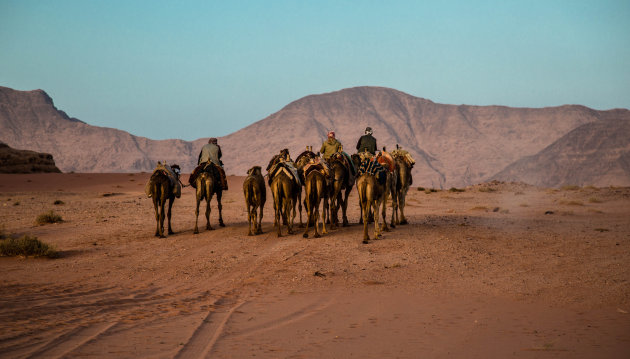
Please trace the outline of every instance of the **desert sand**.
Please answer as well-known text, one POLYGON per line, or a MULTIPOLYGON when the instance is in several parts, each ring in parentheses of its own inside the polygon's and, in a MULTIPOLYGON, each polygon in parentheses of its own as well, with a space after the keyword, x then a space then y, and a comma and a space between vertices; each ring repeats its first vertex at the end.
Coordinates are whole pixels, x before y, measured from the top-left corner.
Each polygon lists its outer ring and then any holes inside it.
POLYGON ((152 202, 142 192, 150 174, 66 174, 0 175, 0 225, 8 233, 33 235, 61 251, 59 259, 0 257, 0 357, 217 358, 630 358, 630 188, 544 189, 516 183, 488 183, 467 187, 464 192, 410 190, 406 212, 410 224, 387 231, 380 240, 363 245, 356 191, 350 196, 349 227, 334 229, 321 238, 302 238, 302 229, 278 239, 273 228, 273 209, 269 194, 261 236, 248 236, 241 177, 229 177, 230 189, 223 197, 224 228, 218 226, 216 203, 212 203, 211 223, 216 229, 194 235, 194 191, 186 187, 172 209, 175 234, 163 239, 154 237, 155 223, 152 202), (36 215, 51 210, 63 217, 64 223, 35 226, 36 215))

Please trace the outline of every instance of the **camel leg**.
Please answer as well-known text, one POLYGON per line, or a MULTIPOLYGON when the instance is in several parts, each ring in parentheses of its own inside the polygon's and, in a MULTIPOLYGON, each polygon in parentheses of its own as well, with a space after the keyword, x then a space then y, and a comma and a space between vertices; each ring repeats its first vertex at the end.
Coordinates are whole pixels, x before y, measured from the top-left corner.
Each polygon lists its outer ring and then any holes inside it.
MULTIPOLYGON (((305 193, 305 202, 306 206, 305 206, 307 217, 304 234, 303 233, 303 238, 308 238, 309 224, 310 226, 312 215, 312 211, 308 193, 305 193)), ((317 230, 316 224, 315 226, 315 230, 317 230)))
POLYGON ((342 217, 343 215, 342 222, 342 226, 346 228, 349 224, 347 217, 347 210, 349 194, 350 194, 352 188, 350 187, 351 188, 347 188, 344 194, 344 199, 342 205, 342 217))
POLYGON ((279 198, 280 194, 276 194, 274 197, 274 204, 275 220, 275 224, 277 227, 277 236, 281 238, 281 224, 280 222, 282 214, 282 207, 279 198))
POLYGON ((206 223, 206 230, 214 230, 214 229, 211 225, 209 220, 211 212, 211 198, 206 197, 206 209, 205 213, 206 223))
MULTIPOLYGON (((248 200, 246 207, 247 205, 248 221, 248 236, 252 236, 253 235, 252 230, 252 221, 253 217, 252 208, 248 200)), ((254 223, 254 227, 256 225, 255 221, 254 223)))
MULTIPOLYGON (((318 230, 319 228, 319 223, 321 219, 319 212, 319 205, 320 199, 318 198, 314 206, 313 207, 313 211, 314 219, 313 219, 315 231, 314 237, 316 238, 320 238, 321 236, 318 230)), ((322 220, 322 234, 325 234, 325 221, 322 220)))
POLYGON ((219 214, 219 226, 221 227, 225 227, 225 225, 222 216, 222 192, 220 189, 217 193, 217 199, 219 214))
POLYGON ((407 191, 405 189, 401 194, 400 198, 399 199, 400 221, 400 224, 403 225, 408 224, 408 222, 404 214, 404 210, 406 199, 406 195, 407 191))
POLYGON ((261 234, 263 233, 261 223, 262 223, 263 213, 263 206, 261 203, 259 206, 260 210, 260 214, 258 220, 258 226, 256 232, 256 234, 261 234))
POLYGON ((373 208, 374 218, 374 226, 375 240, 376 240, 380 239, 381 233, 381 229, 379 223, 379 215, 378 217, 379 203, 375 200, 374 199, 371 203, 371 207, 373 208))
POLYGON ((168 234, 171 235, 175 233, 172 231, 171 222, 171 212, 174 201, 174 197, 170 198, 169 197, 168 215, 167 213, 168 221, 168 234))
MULTIPOLYGON (((321 218, 322 227, 322 234, 328 234, 328 232, 326 228, 326 213, 324 209, 325 205, 328 201, 328 197, 324 197, 322 207, 322 213, 321 217, 318 215, 318 218, 321 218)), ((315 209, 317 213, 319 213, 319 200, 315 209)))
POLYGON ((369 221, 368 218, 369 208, 371 204, 366 200, 362 206, 362 210, 363 230, 363 244, 367 244, 370 239, 369 237, 368 230, 368 225, 369 221))
MULTIPOLYGON (((304 225, 302 218, 302 210, 301 187, 297 197, 297 203, 299 211, 299 218, 300 222, 299 227, 303 229, 304 225)), ((309 211, 308 210, 305 205, 305 210, 309 211)), ((306 198, 306 193, 305 196, 306 198)), ((308 217, 308 214, 307 215, 308 217)))
POLYGON ((293 201, 289 198, 285 201, 285 212, 287 227, 288 234, 293 234, 293 230, 292 225, 293 223, 291 213, 291 209, 293 208, 293 212, 294 216, 293 217, 295 216, 295 207, 293 207, 293 201))
POLYGON ((164 233, 164 228, 165 212, 165 208, 166 200, 165 196, 161 196, 160 201, 160 238, 165 238, 164 233))
POLYGON ((375 217, 378 217, 378 211, 381 207, 382 205, 382 218, 383 222, 382 226, 382 230, 389 232, 389 227, 387 223, 386 218, 387 203, 388 195, 387 197, 388 189, 383 195, 383 197, 377 208, 375 212, 375 217))
POLYGON ((158 198, 155 197, 157 196, 156 192, 154 192, 153 197, 153 201, 155 213, 156 225, 156 229, 155 236, 158 237, 160 236, 159 218, 159 213, 158 198))
POLYGON ((198 234, 199 233, 198 226, 198 221, 199 211, 200 201, 201 201, 199 193, 197 193, 196 200, 195 217, 196 217, 194 230, 193 232, 194 234, 198 234))
POLYGON ((361 206, 361 202, 359 202, 360 213, 359 220, 359 224, 363 224, 364 222, 363 209, 364 211, 362 204, 361 206))

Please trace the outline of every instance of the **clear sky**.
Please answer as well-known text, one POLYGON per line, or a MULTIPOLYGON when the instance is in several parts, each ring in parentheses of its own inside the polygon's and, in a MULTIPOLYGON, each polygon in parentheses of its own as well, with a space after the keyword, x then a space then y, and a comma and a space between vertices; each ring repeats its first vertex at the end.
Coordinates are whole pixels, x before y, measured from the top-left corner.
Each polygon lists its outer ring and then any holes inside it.
POLYGON ((212 136, 223 136, 262 119, 303 96, 358 86, 385 86, 440 103, 534 107, 580 104, 597 109, 630 108, 630 0, 418 1, 351 1, 337 0, 271 1, 136 1, 0 0, 0 85, 20 90, 44 89, 59 109, 92 125, 112 127, 154 139, 177 138, 189 140, 212 136))

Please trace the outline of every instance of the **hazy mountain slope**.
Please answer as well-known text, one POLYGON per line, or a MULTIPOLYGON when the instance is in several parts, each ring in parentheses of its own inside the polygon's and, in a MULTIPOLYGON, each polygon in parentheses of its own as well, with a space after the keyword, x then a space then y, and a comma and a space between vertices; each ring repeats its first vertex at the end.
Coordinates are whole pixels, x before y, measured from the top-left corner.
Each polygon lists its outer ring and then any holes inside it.
MULTIPOLYGON (((576 105, 536 109, 494 106, 442 105, 388 88, 372 87, 357 87, 324 94, 307 96, 289 104, 279 111, 219 140, 223 150, 225 167, 228 174, 244 175, 247 169, 254 165, 266 166, 268 160, 282 148, 289 148, 294 158, 309 144, 318 150, 328 130, 333 128, 347 153, 352 153, 366 126, 372 127, 379 146, 394 149, 397 144, 410 151, 417 161, 413 174, 417 185, 446 188, 471 184, 491 179, 493 175, 522 158, 536 154, 572 130, 585 124, 612 119, 630 119, 630 110, 599 111, 576 105)), ((20 91, 0 87, 0 140, 15 148, 51 153, 61 171, 94 172, 131 172, 152 170, 158 159, 180 164, 184 172, 192 171, 201 146, 207 141, 207 137, 195 141, 171 140, 156 141, 115 129, 92 126, 72 118, 55 108, 51 99, 42 90, 20 91)), ((215 134, 209 131, 202 134, 209 137, 215 134)))
POLYGON ((0 140, 15 148, 51 153, 54 157, 59 168, 64 172, 126 172, 149 171, 154 167, 157 160, 165 160, 173 162, 188 160, 188 168, 192 168, 192 143, 180 140, 169 140, 157 141, 135 136, 120 130, 89 125, 76 119, 70 118, 62 111, 56 109, 51 98, 43 90, 25 91, 18 91, 0 86, 0 140))
POLYGON ((540 109, 512 108, 497 106, 461 106, 437 104, 425 99, 414 97, 392 89, 368 87, 358 87, 325 94, 308 96, 294 102, 272 115, 222 139, 225 149, 225 162, 229 164, 232 171, 241 174, 252 164, 263 164, 272 154, 285 147, 298 154, 307 144, 319 149, 328 129, 334 129, 348 153, 354 152, 357 141, 366 126, 372 127, 379 146, 393 149, 397 143, 411 152, 418 162, 414 171, 415 183, 426 186, 441 187, 459 186, 476 183, 487 179, 498 170, 522 157, 535 154, 571 130, 583 124, 611 117, 630 118, 628 110, 597 111, 581 106, 566 106, 540 109))
POLYGON ((566 184, 603 186, 612 185, 630 186, 630 120, 604 120, 597 122, 585 124, 573 130, 537 154, 525 157, 510 165, 493 177, 500 180, 519 181, 541 186, 554 187, 566 184))

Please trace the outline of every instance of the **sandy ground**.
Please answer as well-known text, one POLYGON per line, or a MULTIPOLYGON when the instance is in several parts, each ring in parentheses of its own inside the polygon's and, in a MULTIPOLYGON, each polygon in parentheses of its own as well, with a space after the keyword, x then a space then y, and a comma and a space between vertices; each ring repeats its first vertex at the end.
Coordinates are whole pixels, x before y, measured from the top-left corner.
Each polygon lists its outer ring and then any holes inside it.
POLYGON ((194 235, 194 192, 187 187, 172 209, 175 234, 163 239, 154 237, 155 224, 151 200, 142 193, 149 174, 135 174, 64 174, 0 175, 0 224, 6 232, 33 235, 61 250, 60 259, 14 258, 0 257, 0 357, 241 358, 629 358, 630 354, 630 188, 541 189, 520 184, 483 184, 458 192, 424 193, 413 188, 408 195, 407 214, 410 224, 385 233, 381 240, 362 245, 356 192, 351 193, 349 215, 352 226, 336 229, 321 238, 303 239, 302 232, 278 238, 274 230, 271 200, 266 204, 262 235, 248 237, 241 177, 229 177, 230 189, 223 197, 223 214, 227 227, 219 228, 215 201, 210 219, 215 229, 194 235), (38 214, 51 210, 63 216, 64 223, 38 226, 33 223, 38 214))

